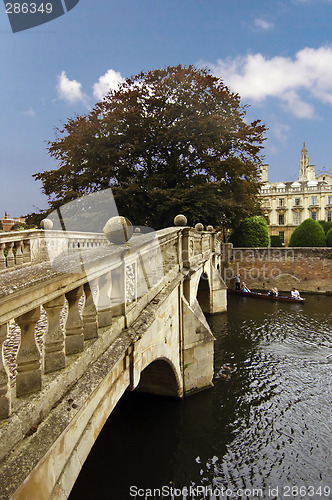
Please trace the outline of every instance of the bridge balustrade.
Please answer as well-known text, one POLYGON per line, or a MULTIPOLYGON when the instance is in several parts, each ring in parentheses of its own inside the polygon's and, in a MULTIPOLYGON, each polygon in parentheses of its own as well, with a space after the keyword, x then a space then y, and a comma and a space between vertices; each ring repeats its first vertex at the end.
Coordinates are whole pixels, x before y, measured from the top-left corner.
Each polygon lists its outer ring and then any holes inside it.
POLYGON ((24 230, 22 231, 4 232, 0 233, 0 272, 7 269, 17 268, 22 265, 40 261, 47 260, 48 256, 47 245, 53 245, 59 252, 63 252, 66 248, 70 251, 80 248, 92 248, 98 246, 110 245, 104 234, 96 233, 87 233, 55 231, 50 232, 46 232, 42 230, 24 230))

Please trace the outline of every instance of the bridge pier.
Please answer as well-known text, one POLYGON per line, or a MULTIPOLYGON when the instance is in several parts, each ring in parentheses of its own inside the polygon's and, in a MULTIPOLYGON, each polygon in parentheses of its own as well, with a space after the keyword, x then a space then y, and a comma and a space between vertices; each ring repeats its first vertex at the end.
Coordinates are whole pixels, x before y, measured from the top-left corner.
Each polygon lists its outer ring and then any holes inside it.
POLYGON ((185 396, 212 386, 213 373, 214 337, 196 298, 191 306, 183 296, 182 301, 183 327, 183 378, 184 390, 185 396))

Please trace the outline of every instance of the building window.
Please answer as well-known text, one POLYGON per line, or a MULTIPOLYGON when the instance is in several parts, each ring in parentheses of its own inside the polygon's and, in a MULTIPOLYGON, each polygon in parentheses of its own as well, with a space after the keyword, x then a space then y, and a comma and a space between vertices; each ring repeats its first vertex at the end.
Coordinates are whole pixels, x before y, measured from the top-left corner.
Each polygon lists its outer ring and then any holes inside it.
POLYGON ((285 240, 285 236, 284 231, 279 231, 279 236, 282 244, 284 244, 285 240))
POLYGON ((295 206, 299 206, 301 203, 301 198, 295 198, 295 206))
POLYGON ((328 196, 328 204, 331 205, 332 205, 332 196, 328 196))
POLYGON ((311 213, 311 217, 313 220, 317 220, 317 212, 316 211, 312 211, 311 213))
POLYGON ((328 211, 327 214, 327 221, 330 221, 328 222, 332 221, 332 211, 328 211))
POLYGON ((285 206, 285 199, 283 198, 279 198, 279 207, 281 207, 285 206))
POLYGON ((284 225, 285 223, 285 215, 286 214, 282 213, 280 214, 279 215, 279 225, 284 225))
POLYGON ((301 216, 300 212, 295 212, 294 215, 294 223, 295 225, 299 225, 301 222, 301 216))
POLYGON ((317 205, 317 198, 316 196, 312 196, 311 199, 311 204, 313 205, 317 205))

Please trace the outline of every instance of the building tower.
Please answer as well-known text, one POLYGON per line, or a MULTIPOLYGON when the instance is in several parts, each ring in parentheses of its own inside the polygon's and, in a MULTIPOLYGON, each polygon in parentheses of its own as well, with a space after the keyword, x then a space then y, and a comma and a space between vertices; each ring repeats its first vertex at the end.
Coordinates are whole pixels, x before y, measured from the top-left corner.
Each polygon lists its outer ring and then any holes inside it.
POLYGON ((267 183, 268 181, 268 165, 266 164, 261 164, 260 167, 260 181, 263 183, 267 183))
POLYGON ((305 145, 305 141, 303 147, 301 151, 300 164, 299 176, 298 180, 301 181, 306 181, 315 180, 315 170, 314 165, 309 165, 309 161, 308 150, 305 145))

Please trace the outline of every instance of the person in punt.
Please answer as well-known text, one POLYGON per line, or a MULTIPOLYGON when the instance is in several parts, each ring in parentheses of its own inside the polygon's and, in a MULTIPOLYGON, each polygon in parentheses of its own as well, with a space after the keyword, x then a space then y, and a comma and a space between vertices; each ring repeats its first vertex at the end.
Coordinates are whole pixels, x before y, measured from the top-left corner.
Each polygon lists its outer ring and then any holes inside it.
POLYGON ((244 282, 242 282, 241 289, 241 291, 246 292, 250 292, 250 290, 244 282))
POLYGON ((291 291, 291 297, 298 300, 303 300, 300 295, 299 291, 294 287, 293 287, 291 291))

